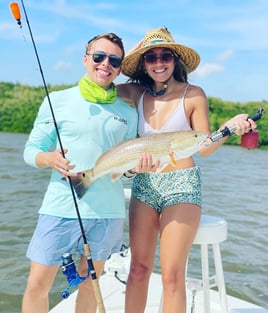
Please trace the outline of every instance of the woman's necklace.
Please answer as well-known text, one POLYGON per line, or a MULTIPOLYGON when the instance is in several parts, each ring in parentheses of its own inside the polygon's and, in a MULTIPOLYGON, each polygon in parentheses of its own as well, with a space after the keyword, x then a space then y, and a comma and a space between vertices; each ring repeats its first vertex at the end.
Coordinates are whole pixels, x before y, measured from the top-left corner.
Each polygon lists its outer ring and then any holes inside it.
POLYGON ((158 96, 164 95, 166 91, 168 86, 167 83, 164 83, 163 87, 164 88, 158 91, 154 90, 151 86, 148 86, 147 89, 150 94, 155 97, 158 96))

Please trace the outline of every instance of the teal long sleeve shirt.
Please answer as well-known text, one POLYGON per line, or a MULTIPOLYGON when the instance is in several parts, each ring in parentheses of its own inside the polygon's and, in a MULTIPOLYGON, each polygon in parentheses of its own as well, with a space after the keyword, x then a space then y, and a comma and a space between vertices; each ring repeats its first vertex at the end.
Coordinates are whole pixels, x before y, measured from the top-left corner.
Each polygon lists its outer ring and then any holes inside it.
MULTIPOLYGON (((112 104, 98 104, 89 102, 83 99, 80 94, 79 86, 60 91, 53 92, 49 95, 59 130, 63 148, 69 149, 66 158, 70 159, 70 164, 77 165, 73 171, 77 172, 85 170, 93 167, 98 157, 108 149, 121 142, 127 139, 136 137, 137 133, 137 124, 138 118, 136 109, 128 105, 119 98, 112 104)), ((92 184, 86 194, 78 202, 79 211, 82 218, 125 218, 125 205, 122 181, 112 182, 110 175, 104 175, 92 184)), ((59 144, 47 97, 40 107, 40 108, 32 130, 26 143, 24 151, 24 158, 25 162, 32 166, 37 167, 35 160, 37 153, 41 152, 52 151, 59 148, 59 144)), ((69 218, 77 218, 77 214, 75 208, 70 188, 69 183, 63 180, 61 175, 52 168, 51 176, 39 213, 69 218)))

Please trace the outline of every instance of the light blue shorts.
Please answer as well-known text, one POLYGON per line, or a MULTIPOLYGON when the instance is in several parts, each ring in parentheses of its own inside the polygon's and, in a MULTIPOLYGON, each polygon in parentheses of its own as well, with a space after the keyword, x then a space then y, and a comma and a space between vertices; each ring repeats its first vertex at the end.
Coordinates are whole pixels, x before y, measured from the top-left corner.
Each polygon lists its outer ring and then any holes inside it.
MULTIPOLYGON (((35 231, 31 240, 26 254, 28 258, 35 262, 46 265, 61 265, 62 261, 61 257, 66 252, 71 253, 75 252, 84 255, 84 241, 82 237, 79 223, 77 219, 62 218, 60 217, 40 214, 38 222, 35 231)), ((120 251, 122 242, 124 219, 82 219, 83 226, 90 249, 92 260, 106 260, 112 253, 120 251)))
POLYGON ((133 181, 132 190, 132 194, 139 200, 150 206, 160 213, 162 212, 163 208, 176 204, 183 203, 190 203, 195 204, 201 207, 201 176, 200 169, 198 166, 172 172, 154 173, 143 173, 137 174, 133 181))

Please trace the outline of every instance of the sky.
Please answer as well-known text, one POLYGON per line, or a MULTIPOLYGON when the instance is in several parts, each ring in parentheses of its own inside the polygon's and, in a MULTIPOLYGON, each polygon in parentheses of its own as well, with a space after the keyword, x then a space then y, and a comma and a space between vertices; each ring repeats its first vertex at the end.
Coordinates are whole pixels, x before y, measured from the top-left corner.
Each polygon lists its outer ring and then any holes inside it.
MULTIPOLYGON (((243 102, 268 100, 268 0, 134 0, 101 1, 79 0, 23 0, 32 33, 46 83, 51 85, 66 84, 75 84, 85 73, 85 69, 82 64, 82 59, 87 41, 96 35, 107 32, 113 32, 123 39, 126 52, 135 46, 144 36, 147 31, 164 26, 168 28, 176 42, 195 49, 200 55, 201 61, 198 69, 189 75, 189 83, 202 87, 208 97, 215 97, 226 101, 243 102)), ((22 28, 20 28, 10 11, 9 5, 11 1, 0 0, 0 81, 25 84, 36 86, 42 86, 43 82, 31 39, 26 18, 21 1, 16 2, 20 5, 22 28)), ((126 76, 120 75, 115 82, 123 82, 127 80, 126 76)))

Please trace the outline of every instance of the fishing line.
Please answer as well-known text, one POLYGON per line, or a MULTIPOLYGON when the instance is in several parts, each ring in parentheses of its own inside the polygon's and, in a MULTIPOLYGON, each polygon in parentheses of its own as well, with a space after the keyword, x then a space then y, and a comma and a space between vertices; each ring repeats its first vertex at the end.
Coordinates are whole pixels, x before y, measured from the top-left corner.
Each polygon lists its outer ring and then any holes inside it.
MULTIPOLYGON (((90 250, 85 233, 75 193, 72 181, 70 177, 68 179, 76 212, 81 231, 82 236, 84 244, 84 250, 88 265, 88 271, 90 274, 95 295, 98 307, 100 313, 105 313, 105 310, 96 274, 91 256, 90 250)), ((50 98, 42 67, 36 46, 33 36, 28 17, 25 6, 23 0, 21 2, 26 21, 30 35, 38 65, 40 73, 42 78, 43 84, 48 101, 56 132, 57 137, 62 155, 65 159, 65 155, 59 131, 53 108, 50 98)), ((10 4, 10 9, 20 28, 22 28, 20 10, 18 5, 15 1, 10 4)), ((83 279, 77 274, 79 276, 80 280, 75 277, 75 279, 67 277, 68 281, 74 286, 80 283, 87 278, 89 277, 87 276, 83 279)), ((74 272, 70 273, 74 275, 74 272)), ((70 294, 66 294, 66 297, 70 294)), ((72 269, 75 270, 75 268, 72 269)))

